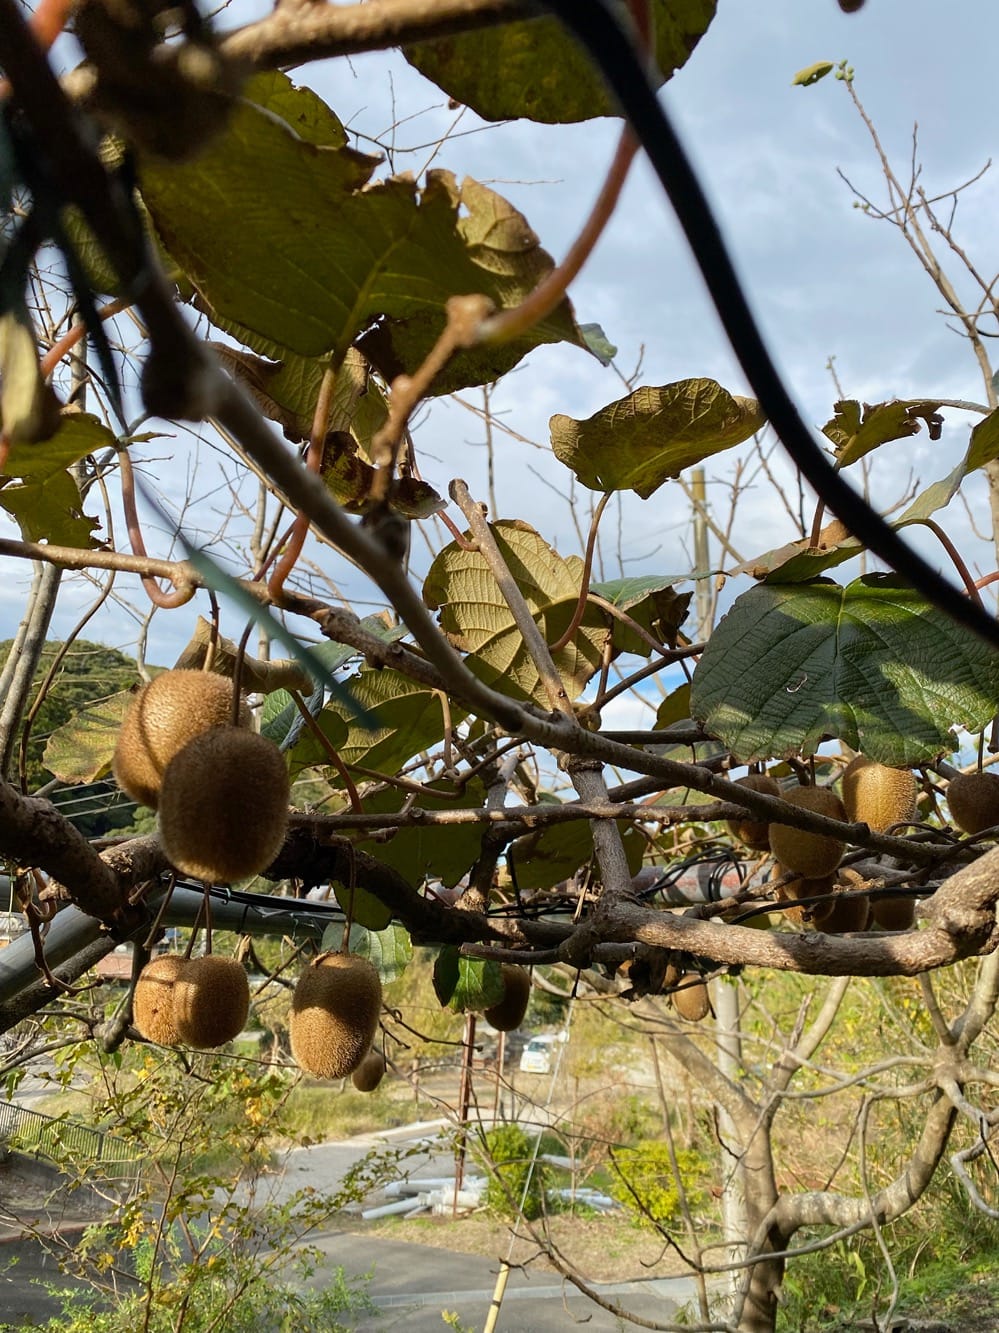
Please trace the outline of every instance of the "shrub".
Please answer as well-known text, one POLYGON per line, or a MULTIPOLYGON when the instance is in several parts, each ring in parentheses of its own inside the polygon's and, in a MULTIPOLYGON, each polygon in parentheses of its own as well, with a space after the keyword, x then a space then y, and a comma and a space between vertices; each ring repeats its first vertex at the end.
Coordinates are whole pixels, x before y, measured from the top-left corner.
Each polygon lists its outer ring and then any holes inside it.
MULTIPOLYGON (((646 1140, 630 1148, 617 1149, 612 1155, 611 1162, 616 1178, 611 1185, 610 1193, 640 1224, 668 1228, 678 1220, 680 1205, 680 1193, 666 1144, 657 1140, 646 1140)), ((676 1156, 688 1203, 693 1210, 706 1200, 706 1162, 699 1153, 688 1149, 678 1149, 676 1156)))
POLYGON ((499 1216, 516 1217, 521 1210, 525 1218, 532 1220, 540 1216, 544 1208, 544 1192, 549 1178, 545 1165, 534 1160, 534 1143, 518 1125, 506 1125, 489 1130, 484 1137, 484 1159, 490 1174, 484 1199, 487 1210, 499 1216))

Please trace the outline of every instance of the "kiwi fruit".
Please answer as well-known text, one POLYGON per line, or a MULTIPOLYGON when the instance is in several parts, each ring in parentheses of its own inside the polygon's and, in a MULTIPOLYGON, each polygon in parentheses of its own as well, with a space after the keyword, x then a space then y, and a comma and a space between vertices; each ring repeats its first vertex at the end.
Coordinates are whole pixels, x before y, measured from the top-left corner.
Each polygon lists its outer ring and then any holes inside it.
MULTIPOLYGON (((732 835, 750 849, 757 851, 765 851, 769 849, 769 821, 758 820, 748 814, 739 819, 727 821, 727 826, 732 835)), ((754 791, 780 797, 780 788, 775 779, 765 774, 749 774, 736 780, 734 785, 742 786, 754 791)))
POLYGON ((529 975, 526 969, 518 965, 503 963, 501 969, 504 992, 502 999, 484 1012, 485 1019, 497 1031, 511 1031, 519 1027, 525 1016, 530 996, 531 984, 529 975))
POLYGON ((275 859, 284 842, 287 826, 290 783, 284 756, 272 741, 253 732, 230 726, 214 728, 193 739, 171 759, 164 773, 160 794, 159 823, 160 839, 167 858, 181 872, 210 883, 229 883, 259 874, 275 859))
POLYGON ((871 913, 873 921, 884 931, 905 931, 911 929, 915 922, 915 897, 899 895, 874 900, 871 904, 871 913))
POLYGON ((370 1049, 377 1029, 381 1007, 382 989, 378 973, 370 962, 355 955, 331 953, 319 957, 302 972, 293 994, 290 1021, 290 1038, 293 1057, 301 1069, 317 1078, 331 1080, 345 1077, 357 1069, 370 1049))
MULTIPOLYGON (((816 878, 804 878, 799 876, 778 887, 777 892, 778 901, 787 902, 831 894, 834 889, 834 875, 830 874, 816 878)), ((819 926, 831 910, 832 902, 822 901, 788 908, 781 913, 784 918, 799 927, 819 926)), ((788 873, 786 866, 777 865, 771 878, 780 878, 788 873)))
POLYGON ((964 833, 977 834, 999 823, 999 776, 988 772, 959 775, 951 779, 947 788, 946 797, 953 821, 964 833))
POLYGON ((867 882, 860 873, 849 868, 839 870, 834 887, 834 894, 827 912, 816 925, 826 934, 842 934, 866 930, 870 920, 871 909, 870 898, 856 891, 867 882))
POLYGON ((352 1083, 358 1091, 368 1093, 375 1090, 384 1076, 386 1066, 384 1057, 379 1051, 372 1049, 364 1057, 361 1062, 351 1075, 352 1083))
MULTIPOLYGON (((834 871, 842 858, 846 844, 837 838, 776 823, 771 824, 769 834, 770 849, 777 860, 787 868, 808 879, 819 878, 834 871)), ((785 801, 795 807, 845 821, 846 815, 842 802, 836 793, 827 788, 812 786, 797 786, 782 794, 785 801)))
POLYGON ((707 985, 696 973, 686 973, 681 976, 678 984, 680 988, 674 991, 671 996, 673 1007, 684 1020, 695 1022, 703 1020, 710 1013, 710 1006, 707 985))
MULTIPOLYGON (((120 788, 136 802, 156 809, 164 770, 174 755, 196 736, 213 728, 231 726, 233 689, 231 681, 209 672, 182 669, 163 672, 138 691, 123 720, 112 764, 113 773, 120 788)), ((240 725, 249 726, 251 716, 244 701, 240 704, 240 725)))
POLYGON ((918 790, 917 778, 910 770, 889 767, 859 754, 849 763, 842 775, 842 800, 848 816, 853 821, 866 823, 872 831, 882 832, 893 825, 908 822, 914 817, 918 790))
POLYGON ((180 1041, 199 1049, 218 1048, 238 1036, 246 1024, 249 1008, 249 986, 245 968, 236 959, 214 955, 207 955, 188 962, 174 984, 173 1015, 180 1041))
POLYGON ((188 965, 188 960, 179 954, 165 954, 151 960, 141 971, 136 983, 133 998, 133 1023, 144 1038, 162 1045, 176 1045, 180 1039, 174 1015, 175 986, 178 978, 188 965))

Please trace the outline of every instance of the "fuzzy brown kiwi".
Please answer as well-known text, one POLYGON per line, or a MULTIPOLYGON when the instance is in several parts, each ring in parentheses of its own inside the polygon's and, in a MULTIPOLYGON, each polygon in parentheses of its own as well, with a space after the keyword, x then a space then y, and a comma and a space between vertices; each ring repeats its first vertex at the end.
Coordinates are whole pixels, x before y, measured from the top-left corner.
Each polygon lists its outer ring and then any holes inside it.
POLYGON ((320 1079, 345 1078, 357 1068, 370 1048, 377 1029, 381 1007, 382 988, 378 973, 369 961, 358 956, 333 953, 322 956, 309 965, 300 976, 293 995, 290 1022, 290 1038, 293 1057, 301 1069, 320 1079))
MULTIPOLYGON (((781 903, 832 894, 834 885, 834 875, 830 874, 816 878, 804 878, 799 876, 778 887, 776 896, 781 903)), ((830 901, 821 901, 788 908, 779 915, 798 927, 818 927, 831 909, 830 901)), ((776 865, 770 878, 777 879, 790 873, 785 866, 776 865)))
POLYGON ((816 926, 827 935, 866 931, 870 919, 871 907, 869 897, 856 891, 867 882, 859 872, 849 868, 841 868, 837 875, 829 911, 816 926))
POLYGON ((353 1085, 358 1091, 368 1093, 376 1090, 384 1075, 386 1067, 384 1056, 378 1051, 373 1049, 364 1056, 361 1062, 351 1075, 353 1085))
POLYGON ((249 1008, 249 985, 244 967, 235 959, 211 954, 190 961, 175 981, 173 1014, 180 1041, 199 1049, 218 1048, 238 1036, 245 1026, 249 1008))
POLYGON ((282 848, 287 828, 290 783, 284 756, 272 741, 253 732, 233 727, 217 727, 195 738, 171 760, 164 774, 160 794, 159 823, 161 844, 168 859, 179 871, 210 883, 228 883, 249 877, 265 869, 282 848))
POLYGON ((905 931, 911 929, 915 922, 915 910, 916 900, 912 897, 899 895, 871 901, 871 913, 873 922, 882 929, 888 931, 905 931))
MULTIPOLYGON (((810 832, 774 822, 770 827, 769 842, 771 851, 778 861, 797 874, 810 879, 818 878, 835 871, 845 850, 845 843, 834 837, 810 832)), ((793 806, 841 820, 846 818, 844 807, 838 795, 828 788, 799 786, 782 793, 783 799, 793 806)))
MULTIPOLYGON (((739 819, 727 821, 727 826, 732 835, 752 850, 765 851, 769 849, 769 822, 756 819, 748 814, 739 819)), ((774 796, 781 796, 780 788, 776 780, 766 774, 749 774, 736 780, 735 785, 743 786, 751 790, 774 796)))
POLYGON ((165 954, 151 960, 141 971, 136 983, 133 999, 133 1020, 136 1028, 148 1040, 164 1045, 177 1045, 180 1039, 174 1015, 174 994, 177 980, 189 963, 181 954, 165 954))
POLYGON ((498 1031, 511 1031, 519 1027, 525 1016, 530 996, 531 985, 529 973, 524 968, 517 965, 504 963, 501 968, 504 991, 502 999, 484 1012, 484 1017, 489 1024, 498 1031))
MULTIPOLYGON (((205 671, 180 669, 163 672, 139 690, 129 708, 122 723, 112 764, 113 772, 119 787, 140 804, 156 809, 164 771, 172 758, 195 737, 211 728, 231 726, 233 682, 205 671)), ((250 714, 247 705, 240 701, 240 726, 250 726, 250 714)))
POLYGON ((853 821, 866 823, 872 831, 881 832, 893 825, 909 821, 915 816, 918 782, 911 770, 889 767, 860 754, 849 763, 842 775, 842 800, 848 816, 853 821))
POLYGON ((950 780, 946 793, 946 798, 953 821, 964 833, 977 834, 999 823, 999 776, 987 772, 959 775, 950 780))
POLYGON ((678 984, 680 988, 673 992, 671 996, 673 1006, 681 1017, 688 1021, 696 1022, 704 1019, 710 1011, 710 1006, 707 985, 696 973, 684 973, 678 984))

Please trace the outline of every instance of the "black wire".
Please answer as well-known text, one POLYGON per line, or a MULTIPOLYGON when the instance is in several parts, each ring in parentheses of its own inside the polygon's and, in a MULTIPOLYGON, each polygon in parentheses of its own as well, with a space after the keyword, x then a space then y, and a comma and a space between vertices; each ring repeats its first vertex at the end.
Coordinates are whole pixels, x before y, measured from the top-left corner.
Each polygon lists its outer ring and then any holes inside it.
POLYGON ((760 334, 711 209, 630 36, 604 0, 543 0, 543 6, 553 12, 586 49, 617 99, 667 193, 700 268, 727 335, 764 412, 790 456, 823 501, 860 541, 910 582, 932 604, 995 646, 999 646, 999 622, 921 558, 850 485, 823 455, 786 390, 760 334))

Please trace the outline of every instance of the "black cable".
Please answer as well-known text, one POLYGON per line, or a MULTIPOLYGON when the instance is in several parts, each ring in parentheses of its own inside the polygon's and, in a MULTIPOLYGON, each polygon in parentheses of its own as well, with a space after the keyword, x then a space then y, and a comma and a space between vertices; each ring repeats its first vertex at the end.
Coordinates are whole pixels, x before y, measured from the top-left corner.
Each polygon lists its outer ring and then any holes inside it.
POLYGON ((921 558, 850 485, 823 455, 786 390, 762 338, 708 202, 628 32, 604 0, 543 0, 544 7, 553 12, 589 53, 621 107, 663 185, 694 254, 727 335, 764 412, 793 461, 829 509, 840 518, 852 534, 912 584, 929 602, 995 646, 999 646, 999 622, 921 558))

